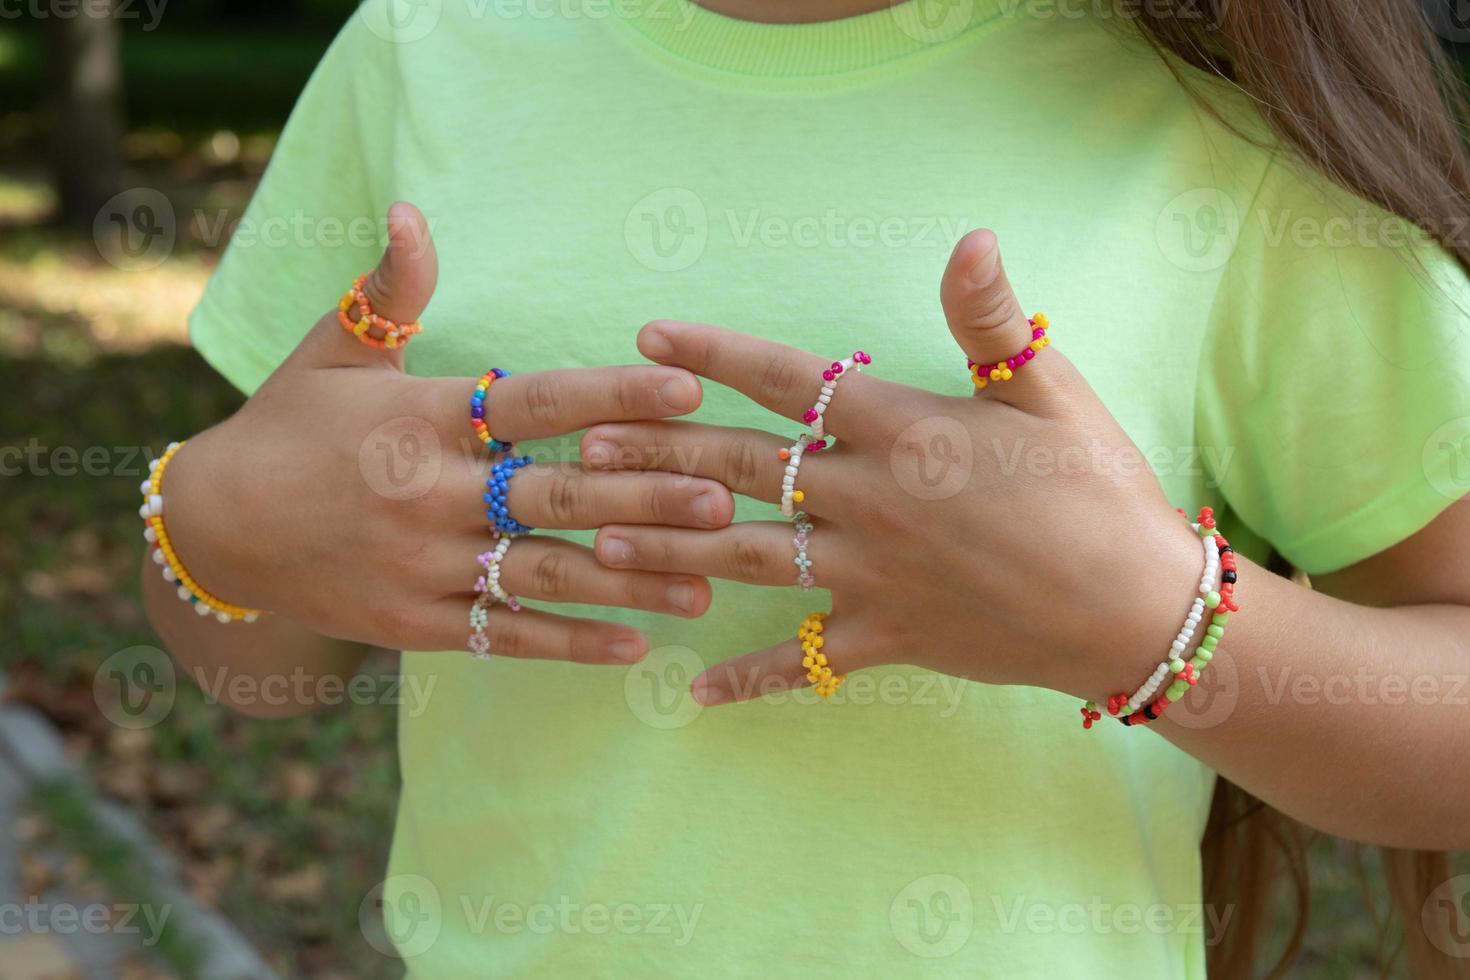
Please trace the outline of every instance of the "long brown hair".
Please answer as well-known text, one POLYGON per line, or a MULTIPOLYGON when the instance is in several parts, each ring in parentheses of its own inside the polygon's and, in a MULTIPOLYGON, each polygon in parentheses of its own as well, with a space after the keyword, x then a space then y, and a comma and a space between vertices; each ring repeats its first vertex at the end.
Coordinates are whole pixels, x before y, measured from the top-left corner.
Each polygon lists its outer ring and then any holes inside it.
MULTIPOLYGON (((1283 147, 1335 183, 1426 230, 1470 271, 1470 157, 1466 148, 1467 102, 1463 80, 1416 0, 1121 0, 1128 12, 1186 86, 1210 109, 1198 71, 1222 81, 1250 97, 1283 147)), ((1210 974, 1225 978, 1285 975, 1301 950, 1309 906, 1308 848, 1320 837, 1222 778, 1217 784, 1202 852, 1206 904, 1232 913, 1226 932, 1207 949, 1210 974)), ((1454 915, 1421 914, 1432 894, 1453 873, 1450 854, 1382 848, 1376 854, 1389 901, 1385 915, 1365 892, 1378 932, 1379 967, 1385 974, 1402 960, 1414 978, 1470 978, 1470 959, 1445 956, 1454 915)), ((1362 879, 1363 849, 1352 852, 1362 879)))

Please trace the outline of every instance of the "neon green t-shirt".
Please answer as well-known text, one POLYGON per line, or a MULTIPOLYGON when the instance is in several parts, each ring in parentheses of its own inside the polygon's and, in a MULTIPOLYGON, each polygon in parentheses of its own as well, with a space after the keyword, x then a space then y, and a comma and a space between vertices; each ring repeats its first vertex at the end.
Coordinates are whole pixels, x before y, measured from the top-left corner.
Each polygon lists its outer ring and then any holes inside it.
MULTIPOLYGON (((392 200, 411 199, 429 216, 441 258, 441 284, 406 361, 411 372, 442 376, 636 362, 636 329, 655 316, 714 322, 828 354, 866 347, 882 377, 959 395, 969 383, 935 297, 950 247, 971 227, 996 228, 1022 303, 1049 312, 1055 337, 1143 450, 1177 506, 1214 505, 1248 554, 1272 545, 1309 572, 1340 568, 1405 538, 1470 489, 1470 360, 1465 277, 1439 249, 1392 247, 1415 233, 1203 114, 1126 24, 997 0, 916 3, 834 23, 782 27, 732 21, 680 0, 374 3, 348 23, 305 91, 237 237, 192 319, 194 343, 235 384, 252 391, 381 248, 381 217, 392 200)), ((1202 908, 1198 851, 1215 775, 1153 732, 1106 725, 1084 733, 1073 699, 1041 689, 989 687, 902 666, 854 674, 832 704, 802 694, 701 711, 686 686, 703 666, 784 639, 821 597, 717 582, 714 609, 697 621, 611 612, 650 631, 651 656, 628 670, 407 652, 402 670, 436 682, 425 706, 401 716, 402 797, 385 898, 389 927, 413 977, 733 976, 1198 977, 1225 910, 1202 908)), ((734 393, 708 385, 702 421, 792 429, 734 393)), ((1226 677, 1175 708, 1179 724, 1228 725, 1232 694, 1226 677)), ((741 518, 771 518, 770 506, 742 500, 741 518)), ((569 456, 571 438, 527 450, 569 456)))

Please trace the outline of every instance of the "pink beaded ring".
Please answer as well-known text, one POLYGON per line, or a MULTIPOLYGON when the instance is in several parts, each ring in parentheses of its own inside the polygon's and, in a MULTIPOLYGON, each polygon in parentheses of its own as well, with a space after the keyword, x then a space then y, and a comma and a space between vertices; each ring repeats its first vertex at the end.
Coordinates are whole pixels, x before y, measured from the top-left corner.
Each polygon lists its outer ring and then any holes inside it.
POLYGON ((1047 334, 1050 322, 1044 313, 1038 311, 1028 322, 1032 329, 1032 339, 1024 348, 1015 355, 1000 362, 988 364, 979 364, 967 358, 967 363, 975 389, 983 390, 993 381, 1007 381, 1013 378, 1015 372, 1028 363, 1040 352, 1052 344, 1047 334))
POLYGON ((871 363, 871 357, 859 349, 850 357, 834 362, 822 372, 823 383, 816 403, 804 413, 803 420, 810 425, 813 442, 823 441, 825 436, 824 416, 834 394, 838 383, 846 372, 853 370, 860 372, 863 366, 871 363))
POLYGON ((489 607, 497 603, 504 604, 511 612, 518 612, 521 607, 517 598, 505 590, 500 582, 500 566, 513 540, 513 536, 495 533, 496 543, 495 548, 475 556, 484 572, 476 580, 474 588, 477 596, 470 610, 469 621, 473 632, 467 643, 476 659, 490 659, 490 642, 487 633, 489 607))

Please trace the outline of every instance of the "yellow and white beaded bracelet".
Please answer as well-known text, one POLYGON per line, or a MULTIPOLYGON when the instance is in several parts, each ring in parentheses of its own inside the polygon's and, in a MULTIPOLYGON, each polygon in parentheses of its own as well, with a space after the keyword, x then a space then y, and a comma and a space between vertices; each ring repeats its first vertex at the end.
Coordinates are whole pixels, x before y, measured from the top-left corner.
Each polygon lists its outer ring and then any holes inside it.
POLYGON ((177 586, 178 597, 193 604, 196 611, 200 616, 213 615, 222 624, 236 621, 255 622, 264 611, 226 603, 202 588, 183 566, 168 536, 163 520, 164 500, 162 492, 163 478, 168 464, 184 443, 169 443, 164 455, 149 463, 150 477, 142 483, 143 504, 138 512, 145 522, 144 537, 151 547, 152 560, 162 567, 162 577, 168 582, 177 586))

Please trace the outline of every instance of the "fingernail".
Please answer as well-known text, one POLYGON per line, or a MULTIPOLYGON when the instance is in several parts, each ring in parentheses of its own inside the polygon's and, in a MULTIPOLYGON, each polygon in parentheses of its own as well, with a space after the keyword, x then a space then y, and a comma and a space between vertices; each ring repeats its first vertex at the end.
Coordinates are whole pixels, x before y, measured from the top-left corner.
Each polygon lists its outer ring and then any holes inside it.
POLYGON ((667 381, 657 389, 657 395, 666 407, 676 411, 686 411, 694 407, 694 400, 692 396, 691 387, 684 378, 675 378, 667 381))
POLYGON ((691 506, 693 515, 703 524, 714 525, 719 522, 718 509, 718 502, 714 493, 705 491, 694 498, 691 506))
POLYGON ((611 443, 603 441, 595 441, 588 444, 583 455, 583 461, 595 467, 608 467, 613 462, 617 448, 611 443))
POLYGON ((642 644, 632 640, 619 640, 609 645, 609 653, 615 658, 626 663, 635 663, 643 659, 644 655, 642 644))
POLYGON ((695 680, 691 688, 691 695, 697 702, 706 707, 724 704, 732 700, 729 692, 723 688, 711 685, 701 676, 695 680))
POLYGON ((639 347, 644 355, 655 360, 670 357, 673 352, 673 343, 661 329, 655 328, 647 328, 639 339, 639 347))
POLYGON ((969 279, 975 286, 986 286, 993 282, 998 268, 999 250, 993 247, 985 252, 969 270, 969 279))
POLYGON ((680 583, 668 587, 667 598, 671 605, 683 612, 692 612, 695 607, 696 595, 694 587, 687 583, 680 583))
POLYGON ((602 543, 602 556, 605 564, 616 565, 625 565, 631 563, 634 557, 634 550, 630 542, 623 539, 610 537, 604 539, 602 543))

